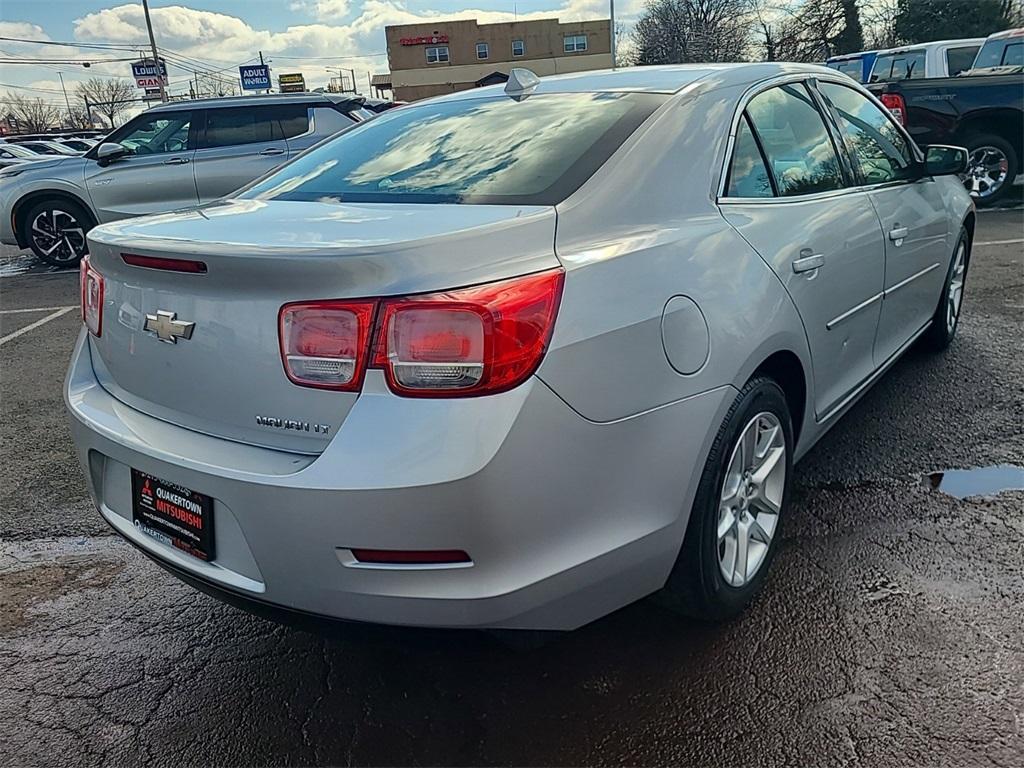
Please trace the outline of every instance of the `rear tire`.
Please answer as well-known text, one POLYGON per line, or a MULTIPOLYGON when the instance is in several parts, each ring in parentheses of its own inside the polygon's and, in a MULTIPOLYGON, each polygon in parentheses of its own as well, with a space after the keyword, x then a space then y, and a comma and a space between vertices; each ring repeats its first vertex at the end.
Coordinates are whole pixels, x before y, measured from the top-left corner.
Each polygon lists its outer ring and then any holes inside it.
POLYGON ((723 620, 738 614, 761 589, 780 538, 781 523, 788 506, 794 441, 791 418, 784 392, 773 379, 758 376, 747 383, 735 399, 718 432, 702 474, 681 551, 666 586, 669 604, 686 614, 702 620, 723 620))
POLYGON ((965 185, 977 206, 982 207, 990 205, 1000 199, 1012 188, 1014 180, 1019 172, 1019 159, 1011 144, 1000 136, 988 134, 978 134, 967 138, 966 142, 969 155, 968 171, 964 177, 965 185))
POLYGON ((954 339, 962 311, 962 303, 970 260, 970 241, 966 229, 961 227, 960 235, 951 258, 941 295, 929 328, 922 336, 920 344, 923 349, 936 353, 944 351, 954 339))
POLYGON ((44 200, 32 205, 24 218, 25 233, 32 251, 40 259, 54 266, 75 267, 87 253, 86 233, 93 225, 92 218, 82 206, 68 199, 59 197, 44 200))

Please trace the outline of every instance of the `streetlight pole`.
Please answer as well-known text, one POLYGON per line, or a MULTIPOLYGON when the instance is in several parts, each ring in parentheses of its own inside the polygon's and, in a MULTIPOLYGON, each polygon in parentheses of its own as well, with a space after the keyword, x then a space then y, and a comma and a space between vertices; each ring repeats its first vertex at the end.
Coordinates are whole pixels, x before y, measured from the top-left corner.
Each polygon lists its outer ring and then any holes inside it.
POLYGON ((65 99, 66 104, 68 111, 69 125, 74 128, 74 119, 70 105, 65 85, 63 79, 62 73, 58 71, 58 73, 60 80, 65 99))
POLYGON ((161 101, 165 103, 168 101, 159 60, 155 38, 150 16, 150 12, 148 4, 148 0, 142 0, 147 28, 150 41, 152 54, 160 91, 161 101))
POLYGON ((610 31, 611 59, 612 69, 616 69, 616 43, 615 20, 615 13, 614 0, 609 0, 610 22, 610 31))

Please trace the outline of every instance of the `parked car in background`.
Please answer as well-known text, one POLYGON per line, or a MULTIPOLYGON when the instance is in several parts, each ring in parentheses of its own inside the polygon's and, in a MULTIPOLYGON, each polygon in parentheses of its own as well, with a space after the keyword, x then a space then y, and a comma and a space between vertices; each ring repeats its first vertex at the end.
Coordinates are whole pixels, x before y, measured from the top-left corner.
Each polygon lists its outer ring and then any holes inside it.
POLYGON ((56 140, 43 140, 18 141, 18 145, 22 146, 43 155, 56 156, 81 156, 83 152, 67 146, 56 140))
POLYGON ((45 159, 46 156, 38 153, 28 148, 12 143, 0 142, 0 167, 5 167, 13 165, 45 159))
POLYGON ((993 34, 986 39, 975 60, 969 74, 975 75, 996 73, 996 71, 1008 68, 1020 72, 1020 68, 1024 67, 1024 28, 1016 28, 993 34))
POLYGON ((826 62, 826 66, 846 74, 862 84, 868 82, 872 67, 877 55, 877 51, 864 51, 856 53, 840 55, 829 58, 826 62))
POLYGON ((1019 68, 989 68, 973 69, 957 77, 919 80, 915 79, 870 84, 870 88, 893 113, 920 144, 953 144, 966 147, 971 155, 964 182, 978 205, 989 205, 1000 199, 1020 180, 1022 155, 1024 151, 1024 81, 1019 68))
POLYGON ((57 141, 62 144, 76 151, 84 153, 98 144, 98 140, 85 138, 62 138, 57 141))
MULTIPOLYGON (((164 104, 147 110, 116 130, 82 156, 54 158, 52 162, 10 168, 0 176, 0 242, 31 248, 37 256, 56 265, 74 265, 86 250, 85 232, 97 224, 128 217, 198 205, 224 196, 268 172, 313 144, 376 113, 361 110, 362 98, 327 94, 296 94, 236 97, 164 104)), ((82 155, 53 141, 59 155, 82 155)), ((50 142, 29 141, 26 146, 50 142)))
POLYGON ((983 38, 938 41, 877 51, 868 81, 872 83, 902 80, 953 77, 971 68, 978 52, 984 42, 983 38))
POLYGON ((84 322, 65 383, 73 437, 92 499, 113 529, 174 574, 230 601, 254 607, 389 624, 565 630, 579 626, 665 587, 684 611, 707 620, 739 613, 762 587, 789 513, 794 464, 915 341, 941 351, 956 334, 975 221, 974 206, 957 176, 967 160, 962 147, 918 147, 880 104, 848 76, 817 65, 760 63, 648 67, 545 78, 514 68, 507 82, 394 108, 326 142, 230 198, 196 209, 97 226, 82 271, 84 322))

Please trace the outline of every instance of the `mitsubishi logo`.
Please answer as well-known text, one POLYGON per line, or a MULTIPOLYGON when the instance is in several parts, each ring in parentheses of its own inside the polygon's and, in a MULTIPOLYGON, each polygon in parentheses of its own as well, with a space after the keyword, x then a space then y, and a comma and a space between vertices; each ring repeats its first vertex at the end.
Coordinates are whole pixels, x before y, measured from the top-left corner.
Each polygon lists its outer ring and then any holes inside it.
POLYGON ((194 322, 181 321, 176 319, 176 312, 158 310, 155 315, 147 314, 144 326, 144 330, 155 334, 159 341, 166 343, 175 344, 179 338, 190 340, 195 326, 194 322))

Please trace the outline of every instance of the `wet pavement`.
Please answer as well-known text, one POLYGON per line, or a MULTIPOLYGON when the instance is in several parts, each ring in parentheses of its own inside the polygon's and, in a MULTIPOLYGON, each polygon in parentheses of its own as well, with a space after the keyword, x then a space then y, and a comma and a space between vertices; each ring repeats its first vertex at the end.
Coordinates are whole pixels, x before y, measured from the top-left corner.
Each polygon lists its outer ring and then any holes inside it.
MULTIPOLYGON (((533 650, 512 651, 481 634, 342 625, 324 636, 268 623, 197 593, 168 575, 112 534, 91 508, 70 451, 59 384, 79 320, 71 311, 0 346, 0 533, 0 765, 366 764, 739 765, 1023 765, 1024 753, 1024 491, 993 489, 959 498, 931 485, 930 472, 1024 464, 1024 212, 982 213, 978 241, 972 262, 959 338, 943 357, 911 352, 797 466, 793 505, 766 590, 746 614, 722 626, 685 621, 651 598, 533 650)), ((0 280, 0 311, 74 305, 75 275, 34 274, 0 280)), ((10 333, 7 322, 22 314, 0 314, 0 336, 10 333)))

